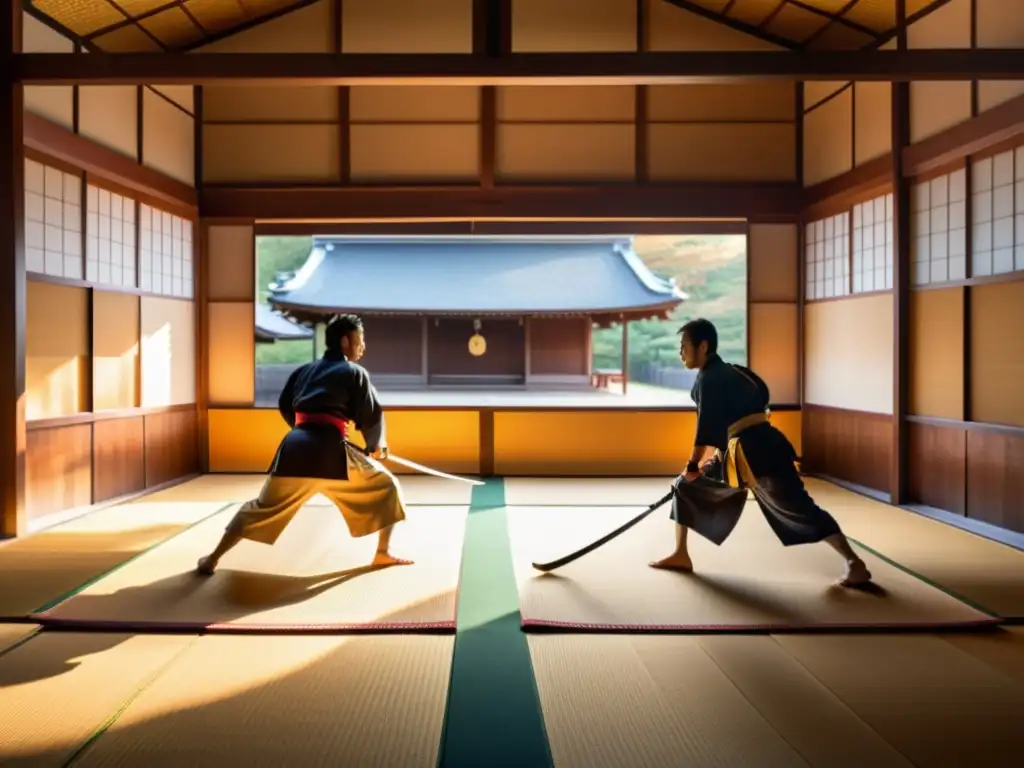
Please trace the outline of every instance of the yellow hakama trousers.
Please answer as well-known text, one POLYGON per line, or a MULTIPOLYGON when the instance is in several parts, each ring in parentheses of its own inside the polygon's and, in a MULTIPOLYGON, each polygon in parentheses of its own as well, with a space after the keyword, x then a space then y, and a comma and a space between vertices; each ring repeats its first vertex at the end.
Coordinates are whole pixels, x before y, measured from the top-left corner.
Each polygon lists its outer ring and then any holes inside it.
POLYGON ((270 545, 274 544, 302 506, 318 493, 322 494, 336 506, 341 513, 353 537, 363 537, 383 530, 406 518, 404 495, 397 479, 384 465, 345 443, 348 479, 333 479, 269 476, 257 498, 244 504, 229 523, 226 530, 245 539, 270 545))

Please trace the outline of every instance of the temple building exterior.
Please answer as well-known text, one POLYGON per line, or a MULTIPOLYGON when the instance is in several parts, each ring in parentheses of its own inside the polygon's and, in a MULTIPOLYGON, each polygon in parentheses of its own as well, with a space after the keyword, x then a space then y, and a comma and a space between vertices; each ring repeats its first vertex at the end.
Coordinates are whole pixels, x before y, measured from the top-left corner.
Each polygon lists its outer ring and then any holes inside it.
POLYGON ((256 344, 271 344, 281 340, 308 340, 312 342, 314 338, 314 331, 287 318, 276 312, 265 304, 255 304, 254 333, 256 344))
POLYGON ((393 388, 452 387, 492 387, 572 388, 592 385, 591 331, 594 324, 602 326, 650 318, 663 318, 688 298, 673 282, 654 275, 634 252, 630 237, 597 236, 544 239, 511 237, 424 238, 368 238, 314 237, 310 257, 296 273, 280 275, 267 300, 275 310, 305 326, 325 324, 335 314, 354 311, 366 322, 367 350, 364 362, 381 386, 393 388))

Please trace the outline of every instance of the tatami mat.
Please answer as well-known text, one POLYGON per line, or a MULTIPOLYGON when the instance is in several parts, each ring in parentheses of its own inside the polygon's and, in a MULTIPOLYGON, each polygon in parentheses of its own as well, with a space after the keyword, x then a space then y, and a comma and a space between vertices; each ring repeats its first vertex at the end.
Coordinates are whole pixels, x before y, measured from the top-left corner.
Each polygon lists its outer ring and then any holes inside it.
POLYGON ((400 766, 404 768, 434 768, 437 764, 454 640, 452 636, 302 637, 241 637, 209 636, 201 638, 134 701, 106 731, 84 751, 75 766, 211 766, 400 766))
POLYGON ((1024 618, 1024 552, 909 511, 899 509, 814 478, 806 478, 807 488, 819 504, 830 511, 849 535, 926 578, 1006 618, 1024 618))
POLYGON ((1024 749, 1024 685, 942 639, 923 636, 850 636, 816 637, 789 635, 776 637, 777 642, 843 702, 857 716, 920 768, 1002 768, 1011 764, 1024 749))
POLYGON ((775 537, 756 505, 751 502, 729 540, 720 548, 691 533, 690 550, 697 572, 689 575, 648 568, 647 563, 670 553, 675 535, 667 511, 659 511, 603 547, 552 573, 540 574, 529 564, 566 554, 616 528, 641 509, 607 508, 510 507, 509 528, 524 626, 544 626, 567 629, 717 630, 787 630, 798 629, 959 627, 993 623, 992 618, 865 551, 861 552, 881 590, 850 590, 834 586, 844 567, 840 558, 825 544, 784 548, 775 537))
POLYGON ((39 625, 26 623, 19 623, 17 624, 0 624, 0 655, 11 649, 19 643, 24 641, 39 630, 39 625))
POLYGON ((273 546, 244 541, 223 559, 216 574, 207 578, 193 573, 197 560, 214 548, 236 505, 118 570, 38 618, 41 622, 104 628, 135 629, 315 631, 354 629, 428 630, 454 628, 459 571, 467 507, 411 507, 407 520, 396 526, 392 539, 392 552, 415 560, 415 564, 373 570, 366 567, 373 557, 378 537, 351 538, 339 512, 332 507, 306 506, 273 546))
POLYGON ((529 642, 554 761, 558 768, 610 768, 621 765, 673 768, 679 765, 762 768, 808 766, 824 768, 1002 766, 1023 748, 1024 688, 937 638, 922 636, 788 636, 783 637, 530 635, 529 642))
POLYGON ((0 545, 0 618, 19 618, 39 609, 224 507, 225 502, 160 503, 147 499, 95 511, 51 529, 0 545))
POLYGON ((187 636, 145 636, 44 632, 0 657, 0 765, 39 768, 59 768, 138 691, 150 681, 194 640, 187 636))
POLYGON ((511 506, 619 506, 644 507, 655 502, 670 490, 675 477, 578 478, 545 478, 512 477, 504 479, 506 503, 511 506))
POLYGON ((994 632, 954 634, 944 636, 945 640, 1005 675, 1014 679, 1024 686, 1024 627, 1014 626, 1005 626, 994 632))
MULTIPOLYGON (((146 498, 161 501, 199 501, 244 502, 257 496, 266 479, 266 474, 208 474, 158 492, 146 498)), ((469 505, 473 486, 456 480, 448 480, 421 474, 397 475, 407 502, 414 505, 469 505)), ((326 505, 330 503, 323 495, 318 494, 311 499, 309 505, 326 505)))

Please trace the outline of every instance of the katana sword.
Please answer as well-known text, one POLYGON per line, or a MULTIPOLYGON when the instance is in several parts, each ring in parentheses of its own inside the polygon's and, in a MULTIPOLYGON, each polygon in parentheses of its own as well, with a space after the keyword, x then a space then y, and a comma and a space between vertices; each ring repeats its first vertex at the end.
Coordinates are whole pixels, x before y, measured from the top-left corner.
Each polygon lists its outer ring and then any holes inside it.
MULTIPOLYGON (((397 456, 388 452, 383 458, 385 460, 394 462, 415 470, 419 472, 440 478, 462 482, 470 485, 479 486, 486 485, 483 481, 476 480, 440 471, 397 456)), ((370 456, 370 452, 365 447, 349 441, 349 444, 368 456, 370 456)))
POLYGON ((636 525, 673 498, 674 489, 652 504, 648 508, 618 528, 594 542, 566 556, 546 563, 530 563, 534 569, 544 572, 549 572, 572 562, 604 545, 636 525))
POLYGON ((389 453, 384 459, 391 461, 422 473, 445 479, 453 480, 462 482, 476 486, 484 486, 485 482, 443 472, 394 455, 389 453))

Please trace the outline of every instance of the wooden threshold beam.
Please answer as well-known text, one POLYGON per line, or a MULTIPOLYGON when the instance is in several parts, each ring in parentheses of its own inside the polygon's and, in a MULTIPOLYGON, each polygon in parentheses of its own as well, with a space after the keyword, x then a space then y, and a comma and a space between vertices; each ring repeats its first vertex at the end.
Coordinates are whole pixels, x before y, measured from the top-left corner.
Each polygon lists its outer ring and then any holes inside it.
POLYGON ((349 221, 530 220, 538 221, 577 220, 727 219, 746 218, 791 221, 800 215, 802 194, 798 184, 691 183, 687 184, 630 186, 626 185, 550 187, 456 187, 380 188, 366 187, 288 188, 206 187, 200 191, 199 209, 204 219, 327 222, 349 221))
POLYGON ((727 81, 731 79, 756 80, 955 81, 1024 79, 1024 49, 929 50, 841 51, 717 51, 595 53, 526 53, 496 57, 477 54, 347 54, 325 53, 66 54, 34 53, 14 55, 12 66, 15 82, 46 85, 112 84, 263 84, 273 82, 291 85, 447 84, 482 85, 546 84, 655 84, 727 81))

